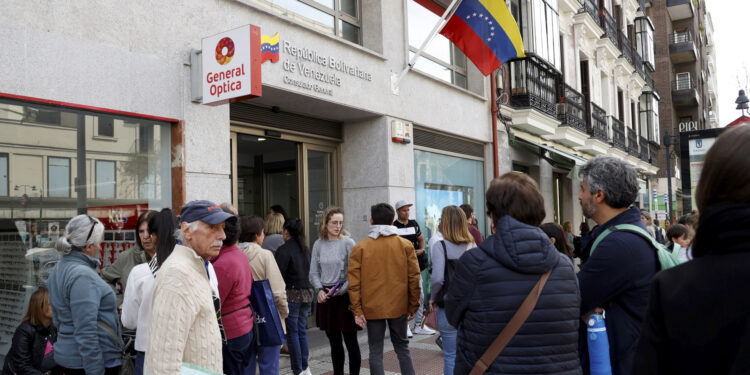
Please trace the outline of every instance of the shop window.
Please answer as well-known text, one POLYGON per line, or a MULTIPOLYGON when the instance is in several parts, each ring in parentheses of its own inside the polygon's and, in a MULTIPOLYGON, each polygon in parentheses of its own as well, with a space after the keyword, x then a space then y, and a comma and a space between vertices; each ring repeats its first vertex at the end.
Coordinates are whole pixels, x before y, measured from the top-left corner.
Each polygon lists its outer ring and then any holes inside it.
POLYGON ((114 161, 107 161, 97 160, 95 163, 95 176, 96 180, 95 189, 95 194, 96 198, 104 198, 108 199, 115 198, 116 164, 114 161))
POLYGON ((350 42, 358 44, 362 44, 361 29, 360 0, 249 0, 253 2, 276 11, 322 32, 332 34, 350 42))
POLYGON ((485 217, 482 213, 484 209, 484 165, 483 161, 420 150, 415 150, 415 172, 416 202, 414 210, 416 217, 426 241, 437 232, 439 222, 442 210, 446 205, 454 205, 459 206, 465 203, 471 204, 474 209, 480 232, 485 233, 485 217))
POLYGON ((48 172, 48 197, 70 197, 70 177, 71 173, 70 166, 70 158, 50 157, 47 158, 48 172))
POLYGON ((8 196, 10 187, 9 186, 9 180, 8 173, 9 175, 8 166, 8 153, 0 153, 0 196, 8 196))
MULTIPOLYGON (((468 87, 467 76, 467 58, 455 45, 439 33, 422 52, 414 65, 414 69, 421 71, 439 79, 465 89, 468 87)), ((418 4, 413 0, 408 0, 409 59, 411 59, 428 36, 433 26, 438 22, 439 16, 435 14, 418 4)))

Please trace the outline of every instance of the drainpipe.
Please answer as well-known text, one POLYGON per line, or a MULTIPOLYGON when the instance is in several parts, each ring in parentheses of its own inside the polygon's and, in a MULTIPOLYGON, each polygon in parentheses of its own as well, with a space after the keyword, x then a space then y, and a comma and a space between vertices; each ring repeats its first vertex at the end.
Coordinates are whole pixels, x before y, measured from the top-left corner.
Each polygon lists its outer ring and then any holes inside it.
POLYGON ((496 89, 496 77, 497 71, 493 71, 490 76, 491 80, 491 106, 492 122, 493 156, 494 178, 499 178, 499 170, 498 147, 499 147, 498 140, 497 118, 498 118, 497 94, 496 89))

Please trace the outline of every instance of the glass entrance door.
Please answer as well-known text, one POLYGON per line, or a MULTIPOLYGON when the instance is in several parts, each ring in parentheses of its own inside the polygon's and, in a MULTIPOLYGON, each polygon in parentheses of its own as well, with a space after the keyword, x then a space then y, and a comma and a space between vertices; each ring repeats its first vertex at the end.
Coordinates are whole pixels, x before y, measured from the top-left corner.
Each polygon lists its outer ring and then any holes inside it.
POLYGON ((303 152, 305 159, 305 169, 306 174, 305 183, 306 219, 305 223, 307 227, 309 242, 311 246, 319 236, 318 229, 325 208, 336 204, 338 195, 337 176, 336 149, 332 147, 327 147, 305 144, 303 148, 303 152))

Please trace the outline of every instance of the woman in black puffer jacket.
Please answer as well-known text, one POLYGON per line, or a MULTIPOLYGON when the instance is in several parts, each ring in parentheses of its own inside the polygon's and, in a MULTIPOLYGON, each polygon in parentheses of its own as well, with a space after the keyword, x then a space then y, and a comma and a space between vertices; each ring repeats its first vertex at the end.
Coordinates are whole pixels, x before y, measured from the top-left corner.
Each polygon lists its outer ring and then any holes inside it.
POLYGON ((20 375, 27 374, 40 375, 57 367, 52 357, 52 344, 56 341, 57 331, 52 322, 52 313, 49 301, 49 293, 46 287, 39 287, 31 296, 27 312, 14 334, 11 347, 6 357, 2 371, 2 375, 20 375))
POLYGON ((582 374, 577 351, 580 316, 580 297, 573 263, 569 257, 557 251, 547 236, 538 226, 545 217, 543 198, 535 182, 525 174, 512 172, 493 180, 486 194, 487 213, 493 219, 495 234, 483 241, 480 247, 469 250, 461 257, 445 298, 445 309, 448 320, 458 331, 454 374, 467 374, 511 319, 533 287, 544 273, 552 270, 534 310, 505 348, 487 369, 486 374, 582 374))

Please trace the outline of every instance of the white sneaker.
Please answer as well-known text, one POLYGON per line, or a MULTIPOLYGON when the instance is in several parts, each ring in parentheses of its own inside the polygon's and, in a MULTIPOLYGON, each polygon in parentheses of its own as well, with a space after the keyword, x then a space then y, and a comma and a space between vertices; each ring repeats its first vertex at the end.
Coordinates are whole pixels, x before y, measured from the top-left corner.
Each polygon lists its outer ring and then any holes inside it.
POLYGON ((407 338, 412 338, 413 336, 412 332, 409 326, 407 324, 407 338))
POLYGON ((311 371, 310 371, 309 367, 307 368, 300 373, 300 375, 312 375, 311 371))
POLYGON ((416 326, 414 330, 414 334, 423 335, 433 335, 437 332, 436 331, 427 326, 423 327, 419 326, 416 326))

